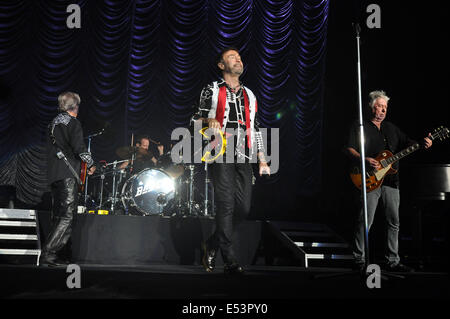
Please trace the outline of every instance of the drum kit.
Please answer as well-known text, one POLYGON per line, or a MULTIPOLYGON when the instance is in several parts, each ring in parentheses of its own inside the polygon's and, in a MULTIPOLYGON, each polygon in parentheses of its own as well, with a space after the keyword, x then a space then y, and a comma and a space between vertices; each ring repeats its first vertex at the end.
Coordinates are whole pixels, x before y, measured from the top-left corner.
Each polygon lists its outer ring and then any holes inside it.
POLYGON ((116 155, 121 159, 110 163, 101 161, 95 173, 89 177, 89 192, 86 187, 84 198, 85 206, 88 211, 105 211, 113 215, 130 215, 147 216, 152 215, 175 216, 214 216, 214 193, 211 181, 208 177, 207 164, 175 164, 172 160, 171 151, 160 155, 155 165, 150 159, 150 152, 133 146, 125 146, 116 150, 116 155), (200 167, 204 169, 204 177, 202 173, 200 167), (141 159, 148 157, 147 162, 141 159), (203 186, 203 192, 198 190, 203 186))

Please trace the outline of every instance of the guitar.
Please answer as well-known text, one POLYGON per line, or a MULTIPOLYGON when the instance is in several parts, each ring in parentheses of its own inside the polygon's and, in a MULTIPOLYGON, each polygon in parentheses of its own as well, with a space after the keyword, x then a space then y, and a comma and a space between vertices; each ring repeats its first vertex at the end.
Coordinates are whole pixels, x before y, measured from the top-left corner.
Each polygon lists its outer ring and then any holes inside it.
POLYGON ((87 164, 83 161, 81 161, 81 171, 80 175, 81 185, 79 186, 81 193, 82 191, 83 193, 86 180, 87 170, 87 164))
MULTIPOLYGON (((386 150, 382 151, 375 159, 380 163, 381 167, 379 170, 372 168, 367 170, 366 175, 366 191, 370 192, 378 188, 382 185, 384 179, 387 174, 394 174, 398 171, 391 166, 396 162, 421 148, 418 142, 399 152, 394 155, 390 151, 386 150)), ((432 140, 439 139, 441 141, 449 137, 449 129, 445 127, 442 127, 435 129, 432 135, 428 137, 432 140)), ((357 188, 361 189, 362 185, 362 177, 360 167, 354 167, 350 175, 350 177, 353 183, 357 188)))

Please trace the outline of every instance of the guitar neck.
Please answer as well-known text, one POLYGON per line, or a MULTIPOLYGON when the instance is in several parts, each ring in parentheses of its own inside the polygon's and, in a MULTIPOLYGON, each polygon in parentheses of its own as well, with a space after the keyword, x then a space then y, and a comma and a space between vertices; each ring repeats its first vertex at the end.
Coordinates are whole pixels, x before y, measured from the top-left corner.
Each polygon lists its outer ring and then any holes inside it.
POLYGON ((403 158, 412 153, 420 149, 420 145, 417 143, 415 143, 407 148, 386 159, 385 160, 387 164, 387 165, 392 164, 403 158))
MULTIPOLYGON (((397 153, 391 157, 385 160, 387 165, 392 164, 399 160, 416 151, 420 149, 420 147, 419 143, 416 143, 397 153)), ((446 133, 448 137, 448 130, 446 127, 445 129, 436 131, 428 137, 430 140, 434 140, 437 138, 441 138, 442 140, 442 137, 446 138, 444 133, 446 133)))

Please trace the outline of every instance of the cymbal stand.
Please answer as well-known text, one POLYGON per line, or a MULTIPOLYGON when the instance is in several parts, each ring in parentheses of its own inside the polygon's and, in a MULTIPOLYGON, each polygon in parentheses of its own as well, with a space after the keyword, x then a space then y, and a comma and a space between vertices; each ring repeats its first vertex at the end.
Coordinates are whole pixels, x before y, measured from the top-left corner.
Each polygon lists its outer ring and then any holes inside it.
MULTIPOLYGON (((87 173, 85 179, 84 192, 85 190, 84 199, 84 206, 87 207, 88 189, 89 176, 87 173)), ((91 145, 92 135, 90 136, 88 136, 88 148, 87 150, 90 154, 91 150, 91 145)))
POLYGON ((190 171, 189 182, 189 200, 188 205, 189 215, 191 216, 193 215, 194 203, 194 170, 195 166, 193 165, 189 165, 188 167, 190 171))
POLYGON ((117 161, 114 161, 113 166, 113 175, 112 190, 111 207, 111 213, 115 212, 114 211, 115 204, 116 200, 116 171, 117 161))
POLYGON ((103 194, 103 190, 104 184, 105 174, 103 170, 103 168, 100 176, 101 180, 100 188, 100 192, 99 207, 97 208, 102 209, 103 194))
MULTIPOLYGON (((88 140, 88 148, 87 150, 90 154, 91 152, 91 142, 93 137, 98 136, 103 134, 105 130, 105 128, 103 128, 100 132, 90 135, 86 137, 88 140)), ((87 207, 88 190, 88 186, 89 176, 87 173, 85 180, 85 186, 84 202, 84 206, 87 207)))
POLYGON ((120 161, 115 161, 112 163, 106 165, 106 166, 113 165, 113 176, 112 189, 111 208, 111 212, 113 213, 115 208, 116 200, 116 194, 117 190, 116 183, 116 175, 117 173, 116 168, 117 164, 124 162, 128 160, 124 160, 120 161))
POLYGON ((132 153, 132 155, 130 163, 130 174, 133 174, 133 170, 134 162, 136 158, 136 151, 135 149, 132 153))

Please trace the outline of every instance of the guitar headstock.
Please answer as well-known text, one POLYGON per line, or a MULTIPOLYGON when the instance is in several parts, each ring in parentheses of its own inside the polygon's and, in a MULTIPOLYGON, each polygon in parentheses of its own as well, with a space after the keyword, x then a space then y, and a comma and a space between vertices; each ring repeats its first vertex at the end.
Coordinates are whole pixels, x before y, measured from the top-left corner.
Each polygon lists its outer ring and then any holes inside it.
POLYGON ((432 139, 439 139, 441 142, 450 136, 450 130, 446 127, 445 127, 442 126, 435 129, 432 134, 432 139))

